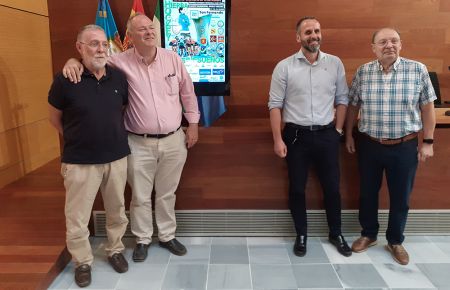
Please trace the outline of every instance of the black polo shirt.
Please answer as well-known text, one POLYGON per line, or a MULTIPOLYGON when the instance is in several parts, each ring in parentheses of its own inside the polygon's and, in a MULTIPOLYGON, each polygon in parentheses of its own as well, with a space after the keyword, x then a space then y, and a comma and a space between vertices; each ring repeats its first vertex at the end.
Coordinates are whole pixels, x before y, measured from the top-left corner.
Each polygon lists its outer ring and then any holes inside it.
POLYGON ((64 146, 62 162, 78 164, 99 164, 108 163, 123 158, 130 153, 123 121, 123 106, 128 103, 128 86, 126 78, 122 72, 107 66, 105 75, 99 80, 89 71, 85 67, 79 83, 73 84, 60 73, 56 75, 49 92, 48 101, 52 106, 64 112, 62 117, 64 146))

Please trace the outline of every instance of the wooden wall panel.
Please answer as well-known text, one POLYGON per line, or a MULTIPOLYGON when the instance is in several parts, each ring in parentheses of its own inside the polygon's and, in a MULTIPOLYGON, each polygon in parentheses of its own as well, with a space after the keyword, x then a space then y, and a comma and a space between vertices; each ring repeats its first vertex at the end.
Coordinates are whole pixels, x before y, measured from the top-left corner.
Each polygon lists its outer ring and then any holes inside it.
POLYGON ((47 0, 33 0, 32 1, 28 0, 0 0, 0 5, 2 5, 21 10, 46 16, 48 16, 47 0))
POLYGON ((37 168, 59 156, 59 140, 54 128, 52 127, 47 119, 28 124, 0 133, 0 188, 24 175, 24 174, 37 168))
POLYGON ((55 129, 49 123, 48 119, 43 119, 43 120, 19 127, 19 141, 22 154, 22 159, 24 163, 24 168, 27 173, 41 166, 49 161, 54 159, 59 156, 59 139, 55 129))
POLYGON ((48 121, 47 96, 49 87, 52 81, 49 24, 46 1, 15 1, 17 9, 6 6, 10 1, 1 1, 0 6, 0 29, 3 40, 0 44, 0 140, 0 188, 6 184, 20 177, 25 173, 35 169, 53 159, 59 155, 57 132, 50 128, 48 121))
POLYGON ((0 92, 2 93, 1 104, 2 108, 1 111, 3 123, 0 120, 0 132, 32 122, 40 120, 47 117, 47 104, 46 100, 50 84, 52 79, 51 66, 51 61, 50 38, 48 26, 48 18, 5 7, 0 7, 0 27, 2 27, 2 34, 3 40, 0 44, 0 50, 2 57, 0 64, 0 92))
POLYGON ((21 153, 19 141, 18 130, 13 129, 5 132, 0 133, 0 170, 4 169, 20 162, 21 160, 21 153))

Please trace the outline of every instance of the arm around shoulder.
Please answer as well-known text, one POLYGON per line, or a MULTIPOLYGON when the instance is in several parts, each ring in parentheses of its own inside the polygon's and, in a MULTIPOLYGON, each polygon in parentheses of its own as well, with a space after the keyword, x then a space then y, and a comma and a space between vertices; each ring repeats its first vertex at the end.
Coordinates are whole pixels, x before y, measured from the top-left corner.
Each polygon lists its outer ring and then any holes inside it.
POLYGON ((74 58, 70 58, 65 64, 62 70, 62 73, 64 77, 69 79, 72 83, 77 83, 81 81, 81 75, 83 71, 83 66, 79 60, 74 58))

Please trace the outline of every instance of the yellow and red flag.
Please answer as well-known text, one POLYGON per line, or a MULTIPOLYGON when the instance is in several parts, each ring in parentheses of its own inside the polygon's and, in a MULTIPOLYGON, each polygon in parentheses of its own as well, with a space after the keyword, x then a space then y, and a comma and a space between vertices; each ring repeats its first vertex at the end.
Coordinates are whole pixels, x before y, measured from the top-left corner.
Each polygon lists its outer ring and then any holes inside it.
MULTIPOLYGON (((134 0, 132 8, 130 15, 130 17, 137 13, 145 14, 144 8, 143 7, 142 0, 134 0)), ((128 37, 127 33, 126 33, 124 38, 123 45, 124 50, 126 50, 133 47, 133 45, 131 41, 128 37)))

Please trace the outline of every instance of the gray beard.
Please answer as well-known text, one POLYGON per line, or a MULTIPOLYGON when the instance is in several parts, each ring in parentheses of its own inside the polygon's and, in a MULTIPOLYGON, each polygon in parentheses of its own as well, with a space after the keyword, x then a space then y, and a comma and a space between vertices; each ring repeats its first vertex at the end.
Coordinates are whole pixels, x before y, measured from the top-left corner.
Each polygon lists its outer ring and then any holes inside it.
POLYGON ((320 45, 314 47, 306 46, 304 47, 306 50, 312 53, 315 53, 319 51, 320 47, 320 45))

